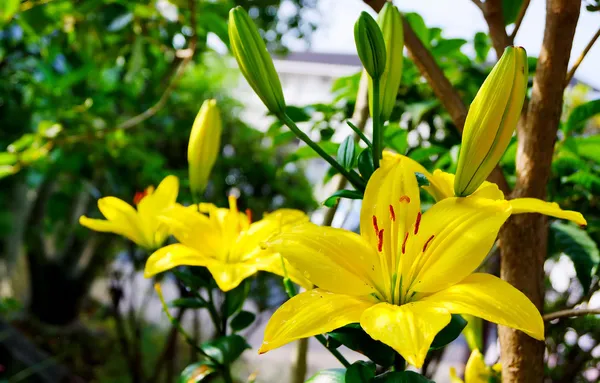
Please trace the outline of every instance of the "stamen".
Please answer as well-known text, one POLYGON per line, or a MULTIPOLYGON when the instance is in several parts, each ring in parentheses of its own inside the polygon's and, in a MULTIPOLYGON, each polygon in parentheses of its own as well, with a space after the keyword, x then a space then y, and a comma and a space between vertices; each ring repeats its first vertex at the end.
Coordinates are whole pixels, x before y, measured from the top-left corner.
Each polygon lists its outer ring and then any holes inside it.
POLYGON ((237 199, 235 196, 231 195, 229 195, 228 198, 230 210, 235 213, 239 212, 238 211, 237 204, 237 199))
POLYGON ((383 235, 384 229, 381 229, 378 233, 378 251, 381 252, 382 252, 383 246, 383 235))
POLYGON ((427 241, 424 246, 423 248, 423 252, 425 252, 427 248, 427 247, 432 240, 433 240, 434 236, 433 234, 427 241))
POLYGON ((405 254, 406 250, 406 245, 409 234, 410 233, 406 232, 402 246, 402 254, 405 254))
POLYGON ((248 223, 251 224, 252 222, 252 212, 248 207, 245 211, 246 215, 248 219, 248 223))
POLYGON ((400 197, 399 202, 403 202, 410 203, 410 201, 411 201, 409 196, 405 195, 404 195, 400 197))
POLYGON ((372 221, 375 230, 375 234, 378 235, 379 235, 379 230, 376 216, 374 215, 373 214, 372 221))
POLYGON ((418 232, 421 219, 421 217, 422 215, 420 211, 417 216, 415 224, 414 232, 415 236, 418 232))
POLYGON ((140 192, 136 192, 134 195, 133 201, 135 205, 138 205, 146 196, 150 195, 154 192, 154 188, 153 186, 149 186, 144 190, 140 192))
POLYGON ((392 205, 389 205, 390 215, 390 219, 393 221, 395 221, 395 213, 392 205))

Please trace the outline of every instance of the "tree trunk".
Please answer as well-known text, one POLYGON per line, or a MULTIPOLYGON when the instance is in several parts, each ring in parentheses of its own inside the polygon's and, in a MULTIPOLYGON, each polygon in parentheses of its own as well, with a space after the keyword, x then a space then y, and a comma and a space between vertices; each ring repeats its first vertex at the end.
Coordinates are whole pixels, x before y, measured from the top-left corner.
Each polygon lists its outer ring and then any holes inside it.
MULTIPOLYGON (((579 15, 581 4, 581 0, 547 0, 546 24, 543 43, 539 59, 526 121, 518 126, 517 182, 511 197, 530 197, 546 199, 546 187, 550 174, 555 141, 562 108, 564 83, 574 34, 579 15)), ((500 234, 501 256, 501 277, 527 295, 539 309, 543 310, 544 294, 544 273, 543 266, 547 251, 547 218, 537 214, 515 215, 505 224, 500 234)), ((504 382, 542 382, 544 374, 544 343, 536 340, 521 332, 504 327, 499 326, 504 382)))

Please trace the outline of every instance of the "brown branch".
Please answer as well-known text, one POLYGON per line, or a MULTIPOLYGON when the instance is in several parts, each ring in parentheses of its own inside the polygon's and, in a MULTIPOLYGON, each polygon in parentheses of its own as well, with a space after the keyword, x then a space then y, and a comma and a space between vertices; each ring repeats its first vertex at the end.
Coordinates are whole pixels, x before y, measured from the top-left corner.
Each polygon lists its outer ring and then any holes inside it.
POLYGON ((483 2, 482 4, 481 0, 472 0, 472 1, 479 9, 483 11, 484 7, 483 2))
POLYGON ((565 84, 565 88, 567 87, 573 78, 576 71, 580 65, 583 61, 587 54, 591 49, 594 44, 600 36, 600 30, 600 28, 591 39, 583 51, 567 74, 565 84))
POLYGON ((505 22, 502 7, 502 0, 486 0, 483 4, 482 13, 488 25, 490 37, 492 41, 493 46, 498 58, 502 56, 504 49, 512 43, 506 31, 505 22))
POLYGON ((563 310, 556 312, 544 315, 543 317, 544 321, 551 321, 556 319, 572 317, 591 315, 600 315, 600 309, 566 309, 568 310, 563 310))
POLYGON ((511 44, 513 44, 517 33, 520 28, 526 12, 529 6, 530 2, 530 0, 523 0, 523 2, 520 9, 516 19, 514 28, 509 37, 511 44))
MULTIPOLYGON (((565 78, 575 30, 579 16, 581 1, 565 0, 547 0, 546 26, 525 123, 520 123, 518 127, 517 180, 512 197, 529 197, 546 199, 546 186, 550 176, 552 158, 563 102, 563 82, 555 80, 565 78)), ((547 252, 547 218, 538 214, 524 214, 511 217, 500 232, 501 260, 501 277, 521 291, 541 310, 544 302, 544 262, 547 252)), ((544 374, 544 344, 519 331, 499 326, 503 372, 503 381, 516 383, 525 382, 529 383, 542 382, 544 374)))

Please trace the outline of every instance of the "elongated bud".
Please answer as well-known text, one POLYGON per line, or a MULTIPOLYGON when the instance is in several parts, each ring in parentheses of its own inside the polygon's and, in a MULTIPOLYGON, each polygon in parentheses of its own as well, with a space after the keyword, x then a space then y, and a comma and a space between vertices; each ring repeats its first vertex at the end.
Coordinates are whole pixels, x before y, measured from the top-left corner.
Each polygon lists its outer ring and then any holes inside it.
POLYGON ((193 194, 198 195, 202 193, 206 188, 211 171, 220 150, 220 140, 222 129, 222 123, 219 109, 216 100, 205 100, 202 105, 193 125, 190 136, 188 147, 188 159, 190 186, 193 194))
MULTIPOLYGON (((395 104, 402 76, 404 37, 402 19, 399 10, 390 2, 386 2, 379 14, 377 21, 381 29, 386 48, 386 62, 385 69, 380 79, 380 112, 381 120, 385 121, 389 120, 395 104)), ((369 105, 372 116, 373 111, 372 102, 373 97, 372 94, 373 90, 372 79, 369 82, 369 105)))
POLYGON ((278 115, 284 112, 286 106, 280 81, 272 60, 260 35, 258 30, 248 14, 242 7, 239 6, 232 9, 229 14, 229 23, 228 28, 232 52, 236 59, 242 73, 255 92, 261 99, 267 108, 273 113, 278 115))
POLYGON ((484 82, 471 105, 467 116, 464 128, 461 148, 454 185, 455 196, 466 196, 472 194, 483 182, 488 176, 501 158, 509 143, 520 116, 527 90, 528 71, 526 51, 521 47, 507 47, 504 53, 484 82))
POLYGON ((372 79, 380 79, 384 72, 386 64, 386 55, 385 44, 382 33, 376 21, 366 12, 362 12, 359 18, 355 24, 354 30, 355 42, 359 57, 365 69, 372 79))

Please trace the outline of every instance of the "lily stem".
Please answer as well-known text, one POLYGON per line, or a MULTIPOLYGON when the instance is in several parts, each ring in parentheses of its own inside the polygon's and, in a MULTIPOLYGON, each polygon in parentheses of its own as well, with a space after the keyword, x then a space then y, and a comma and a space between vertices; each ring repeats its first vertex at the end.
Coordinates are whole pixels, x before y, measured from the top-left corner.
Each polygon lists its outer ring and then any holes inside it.
POLYGON ((342 175, 358 190, 364 190, 366 185, 364 181, 357 173, 352 170, 347 170, 332 157, 321 148, 318 144, 313 141, 303 132, 299 128, 291 118, 287 114, 278 115, 278 117, 297 137, 305 143, 342 175))
POLYGON ((383 137, 382 130, 380 114, 380 107, 379 103, 380 99, 379 95, 380 93, 380 78, 372 78, 373 88, 372 112, 373 134, 373 164, 375 170, 379 168, 379 164, 382 153, 382 141, 383 143, 382 135, 383 137))

